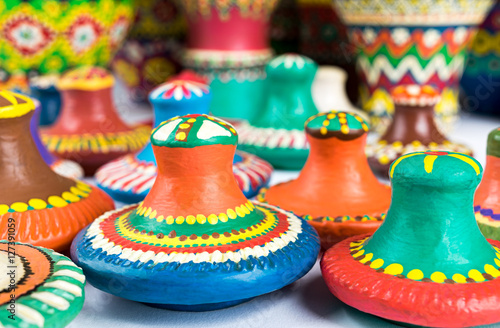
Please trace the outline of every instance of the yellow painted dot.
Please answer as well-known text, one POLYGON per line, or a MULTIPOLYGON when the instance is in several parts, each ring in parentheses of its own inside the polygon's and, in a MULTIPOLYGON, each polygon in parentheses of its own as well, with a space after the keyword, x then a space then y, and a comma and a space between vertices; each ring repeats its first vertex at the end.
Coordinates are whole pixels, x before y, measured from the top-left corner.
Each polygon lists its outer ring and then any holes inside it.
POLYGON ((48 203, 55 207, 64 207, 68 205, 68 204, 65 200, 58 196, 50 196, 48 199, 48 203))
POLYGON ((10 208, 17 212, 24 212, 28 210, 28 205, 25 203, 20 202, 16 202, 12 204, 11 204, 10 208))
POLYGON ((149 207, 149 209, 148 207, 144 215, 145 217, 149 217, 150 213, 151 215, 152 210, 153 209, 149 207))
POLYGON ((241 209, 245 214, 246 215, 250 214, 250 210, 247 208, 245 204, 244 204, 240 206, 241 209))
POLYGON ((253 209, 250 204, 246 203, 248 204, 243 205, 248 209, 248 213, 246 214, 248 214, 253 211, 253 209))
POLYGON ((407 274, 407 278, 409 279, 416 280, 420 280, 424 278, 424 275, 422 271, 418 269, 413 269, 407 274))
POLYGON ((497 258, 500 259, 500 253, 496 253, 497 258))
POLYGON ((500 266, 500 260, 496 259, 494 259, 495 263, 499 268, 500 266))
POLYGON ((164 216, 162 215, 161 215, 156 218, 157 222, 162 222, 164 220, 164 216))
POLYGON ((493 266, 489 264, 486 264, 484 267, 485 272, 489 274, 495 278, 496 278, 500 276, 500 271, 493 266))
POLYGON ((431 274, 430 279, 435 282, 438 283, 443 283, 447 278, 445 274, 441 272, 435 272, 431 274))
POLYGON ((453 280, 458 283, 467 283, 466 278, 466 277, 460 274, 454 274, 452 277, 453 280))
POLYGON ((371 261, 372 257, 373 259, 373 254, 371 253, 367 254, 366 254, 364 258, 361 261, 360 259, 360 263, 364 263, 363 264, 369 261, 371 261))
POLYGON ((341 124, 346 124, 347 122, 346 118, 340 118, 339 121, 341 124))
POLYGON ((145 207, 143 207, 138 214, 142 216, 144 216, 144 215, 147 210, 147 208, 145 207))
POLYGON ((47 203, 44 201, 40 199, 30 199, 28 203, 30 206, 37 210, 44 209, 47 207, 47 203))
POLYGON ((9 206, 4 204, 1 204, 0 207, 0 215, 6 214, 8 212, 9 208, 9 206))
POLYGON ((363 244, 363 241, 357 241, 355 242, 351 242, 350 245, 351 247, 363 244))
POLYGON ((81 182, 78 182, 77 184, 77 188, 78 188, 87 193, 91 192, 92 190, 92 188, 88 185, 81 182))
POLYGON ((179 128, 184 129, 186 129, 190 127, 192 125, 184 123, 182 124, 181 125, 180 123, 179 128))
POLYGON ((237 216, 236 212, 234 210, 230 209, 228 209, 227 213, 229 218, 231 219, 235 219, 237 216))
POLYGON ((189 224, 193 224, 196 223, 196 217, 192 215, 188 215, 186 218, 186 222, 189 224))
POLYGON ((373 261, 370 265, 371 268, 376 269, 377 269, 383 266, 384 262, 382 259, 377 259, 373 261))
POLYGON ((389 163, 390 161, 390 160, 387 155, 383 155, 379 157, 378 160, 381 164, 385 165, 389 163))
POLYGON ((255 208, 254 204, 250 201, 247 202, 247 205, 251 211, 252 210, 255 208))
POLYGON ((397 275, 402 273, 403 271, 403 266, 400 264, 396 263, 392 263, 385 268, 384 273, 392 275, 397 275))
POLYGON ((346 125, 342 125, 340 129, 340 131, 344 134, 348 134, 349 132, 349 127, 346 125))
POLYGON ((231 128, 228 129, 234 134, 236 134, 236 130, 235 129, 231 127, 231 128))
POLYGON ((173 216, 168 216, 166 220, 167 224, 173 224, 175 220, 173 216))
POLYGON ((430 149, 434 149, 438 147, 438 144, 434 142, 430 142, 428 146, 430 149))
POLYGON ((479 271, 475 269, 473 269, 468 272, 468 276, 472 279, 473 279, 477 282, 481 282, 485 280, 485 279, 479 271))
POLYGON ((191 118, 187 120, 187 122, 192 123, 193 123, 197 120, 195 118, 191 118))
POLYGON ((326 127, 322 127, 320 128, 320 132, 322 135, 326 135, 328 131, 326 127))
POLYGON ((358 246, 351 247, 351 251, 356 250, 358 250, 362 248, 364 246, 362 245, 356 245, 358 246))
POLYGON ((369 127, 364 123, 362 123, 362 128, 366 133, 369 129, 369 127))
POLYGON ((70 192, 65 191, 65 192, 62 193, 62 198, 73 203, 76 202, 77 202, 81 199, 78 196, 70 192))
POLYGON ((403 143, 400 141, 395 141, 392 143, 392 147, 395 148, 399 148, 403 147, 403 143))
POLYGON ((324 120, 322 124, 322 125, 326 127, 327 126, 329 126, 330 122, 329 120, 324 120))
POLYGON ((152 219, 156 218, 157 212, 155 209, 149 216, 150 219, 152 219))
POLYGON ((176 134, 176 138, 177 140, 181 140, 181 141, 186 139, 186 133, 182 132, 180 132, 176 134))
POLYGON ((218 217, 214 214, 210 214, 212 215, 209 215, 207 219, 209 223, 213 225, 217 224, 218 220, 218 217))
POLYGON ((175 220, 176 224, 183 224, 185 220, 186 219, 182 216, 178 216, 175 220))
POLYGON ((336 116, 335 114, 331 113, 327 115, 327 119, 330 120, 334 119, 336 116))
POLYGON ((197 221, 199 224, 203 224, 206 223, 207 220, 205 216, 200 214, 199 213, 196 217, 197 221))
POLYGON ((340 113, 338 113, 339 118, 343 118, 346 117, 346 113, 342 112, 340 113))
POLYGON ((417 140, 416 140, 411 143, 414 147, 419 147, 421 146, 421 142, 417 140))
POLYGON ((225 213, 221 213, 220 215, 219 213, 219 220, 222 222, 226 222, 228 221, 228 217, 225 213))
POLYGON ((236 206, 236 214, 241 217, 244 217, 245 215, 244 211, 238 206, 237 208, 236 206))
POLYGON ((76 195, 83 197, 87 197, 88 195, 88 194, 77 188, 73 186, 71 187, 70 188, 70 192, 76 195))
POLYGON ((500 248, 499 248, 495 246, 492 247, 498 252, 500 252, 500 248))
POLYGON ((361 250, 356 253, 352 255, 354 258, 358 257, 364 254, 364 250, 361 250))

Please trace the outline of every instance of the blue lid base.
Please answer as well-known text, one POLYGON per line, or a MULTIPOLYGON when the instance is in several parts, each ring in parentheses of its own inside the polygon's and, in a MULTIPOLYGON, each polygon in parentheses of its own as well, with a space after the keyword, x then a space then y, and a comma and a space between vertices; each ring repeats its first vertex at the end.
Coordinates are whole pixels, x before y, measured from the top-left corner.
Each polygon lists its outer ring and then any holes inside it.
POLYGON ((173 304, 165 304, 143 303, 144 304, 153 307, 158 308, 176 311, 195 312, 213 311, 235 306, 244 303, 253 299, 254 298, 247 298, 249 299, 244 299, 225 302, 216 303, 198 304, 193 305, 173 304))

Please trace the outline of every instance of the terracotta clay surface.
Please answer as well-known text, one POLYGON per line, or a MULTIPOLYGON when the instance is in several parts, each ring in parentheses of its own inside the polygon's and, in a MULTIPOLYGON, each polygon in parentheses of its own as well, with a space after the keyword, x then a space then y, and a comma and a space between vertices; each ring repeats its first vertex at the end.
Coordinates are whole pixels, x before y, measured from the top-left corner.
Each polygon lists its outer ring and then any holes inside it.
POLYGON ((483 234, 488 238, 500 240, 500 129, 495 129, 488 135, 487 150, 487 155, 486 166, 483 179, 475 195, 474 209, 476 213, 476 219, 483 234))
POLYGON ((366 151, 370 165, 375 170, 386 175, 392 162, 402 155, 416 151, 420 151, 429 149, 464 153, 468 155, 472 155, 472 151, 466 146, 449 141, 445 135, 439 130, 435 123, 433 111, 434 106, 438 103, 441 97, 437 90, 430 86, 406 85, 400 85, 392 90, 391 95, 395 108, 393 120, 383 135, 375 142, 368 145, 366 151))
POLYGON ((52 250, 14 242, 0 241, 0 261, 1 267, 0 271, 4 274, 5 278, 0 281, 0 310, 2 314, 0 318, 0 326, 8 328, 25 328, 29 327, 50 328, 65 327, 75 318, 83 307, 85 279, 81 269, 74 264, 70 259, 52 250))
POLYGON ((307 139, 311 145, 309 157, 298 178, 289 182, 279 184, 261 192, 258 199, 291 211, 307 219, 309 223, 315 227, 321 238, 323 248, 327 248, 339 241, 354 235, 375 231, 381 224, 385 213, 389 207, 391 191, 389 187, 379 182, 370 169, 364 151, 368 128, 368 124, 359 116, 352 113, 331 111, 311 117, 306 124, 307 139))
POLYGON ((14 232, 16 241, 24 242, 61 251, 67 249, 74 236, 90 222, 104 212, 114 208, 111 198, 99 189, 78 181, 65 178, 57 174, 45 163, 37 149, 33 140, 29 129, 30 121, 34 111, 34 104, 30 98, 6 91, 0 91, 0 174, 4 186, 0 190, 0 239, 8 239, 7 226, 11 218, 15 220, 16 228, 14 232))
POLYGON ((158 175, 153 186, 143 202, 107 213, 95 221, 73 241, 72 256, 83 269, 90 283, 101 290, 129 299, 172 310, 200 311, 213 310, 239 304, 251 298, 282 288, 306 274, 315 263, 319 249, 319 239, 314 230, 303 220, 291 213, 273 206, 249 201, 240 190, 234 177, 232 164, 238 136, 234 128, 228 123, 206 115, 185 115, 163 122, 153 131, 151 140, 158 167, 158 175), (118 290, 108 283, 111 276, 125 283, 127 288, 118 290))
POLYGON ((343 302, 362 311, 403 324, 432 327, 467 327, 492 324, 500 321, 500 300, 497 295, 500 285, 500 242, 486 240, 476 224, 473 212, 474 193, 482 177, 482 169, 480 163, 465 154, 447 152, 427 151, 406 154, 392 164, 390 171, 393 192, 391 205, 384 222, 375 233, 355 236, 338 243, 325 253, 321 262, 322 274, 331 292, 343 302))
POLYGON ((53 154, 63 158, 74 160, 82 165, 87 175, 92 175, 98 167, 118 157, 141 149, 147 142, 150 128, 145 126, 131 127, 125 124, 118 115, 112 99, 112 88, 114 84, 114 80, 111 74, 102 68, 94 67, 81 67, 70 71, 61 77, 57 86, 62 95, 62 107, 60 115, 54 124, 41 131, 44 143, 53 154))

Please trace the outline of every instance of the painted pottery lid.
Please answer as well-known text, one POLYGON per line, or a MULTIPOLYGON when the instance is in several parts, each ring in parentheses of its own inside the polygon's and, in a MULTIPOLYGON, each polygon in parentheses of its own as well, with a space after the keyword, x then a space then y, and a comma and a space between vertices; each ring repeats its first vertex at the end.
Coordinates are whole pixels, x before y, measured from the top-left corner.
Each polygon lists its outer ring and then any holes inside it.
POLYGON ((72 254, 88 275, 89 282, 108 292, 130 299, 172 309, 203 310, 225 307, 280 288, 303 276, 313 266, 319 247, 317 235, 303 220, 292 214, 273 206, 250 201, 242 194, 233 176, 232 163, 238 137, 233 127, 224 121, 205 115, 187 115, 173 118, 163 123, 152 132, 151 140, 158 167, 158 175, 152 188, 142 203, 108 213, 97 220, 73 242, 72 254), (112 276, 127 282, 127 288, 122 290, 111 289, 105 282, 112 276))
POLYGON ((62 327, 68 325, 78 314, 83 307, 85 279, 81 269, 74 264, 69 258, 51 250, 20 243, 9 243, 5 241, 0 241, 0 260, 2 276, 0 283, 0 327, 62 327), (11 298, 14 294, 15 302, 11 298))
POLYGON ((349 140, 357 138, 368 132, 369 128, 368 123, 360 116, 356 114, 346 112, 330 111, 332 112, 318 114, 308 119, 305 124, 306 132, 313 137, 321 139, 335 137, 342 140, 349 140))
POLYGON ((394 88, 391 92, 391 96, 393 101, 395 105, 412 106, 435 106, 439 101, 441 97, 440 93, 433 87, 429 85, 419 86, 421 85, 412 84, 414 85, 401 85, 394 88))
POLYGON ((93 91, 107 88, 111 88, 114 84, 114 79, 111 73, 104 68, 93 66, 83 66, 68 71, 60 78, 57 84, 57 88, 60 90, 74 90, 93 91))
POLYGON ((271 60, 266 66, 267 78, 280 80, 282 79, 286 80, 303 79, 308 79, 313 80, 317 70, 318 66, 313 60, 305 56, 297 54, 290 53, 288 54, 281 55, 271 60))
POLYGON ((351 236, 374 231, 380 226, 390 203, 391 191, 389 187, 379 182, 370 169, 364 152, 369 124, 360 116, 352 112, 330 111, 331 112, 317 114, 308 119, 305 125, 305 129, 310 146, 309 156, 297 179, 275 185, 267 189, 262 189, 258 199, 294 212, 307 220, 319 233, 323 248, 327 249, 333 244, 351 236), (330 197, 332 193, 336 194, 335 198, 330 197), (356 172, 355 176, 350 172, 356 172))
POLYGON ((0 189, 0 239, 6 239, 10 237, 7 227, 12 217, 18 224, 15 233, 16 240, 44 247, 60 250, 66 250, 76 233, 98 216, 106 211, 114 208, 112 200, 100 190, 89 186, 82 182, 64 178, 55 173, 45 162, 38 151, 29 130, 32 116, 35 108, 34 102, 28 97, 7 91, 0 91, 0 174, 3 188, 0 189), (43 228, 44 234, 38 232, 43 228))
POLYGON ((153 105, 162 103, 165 104, 172 104, 177 103, 183 100, 187 100, 204 99, 207 103, 207 111, 211 96, 209 88, 207 84, 179 77, 167 82, 157 87, 150 93, 149 98, 153 105))
POLYGON ((322 261, 322 271, 329 288, 339 299, 360 310, 392 320, 418 325, 434 327, 465 327, 487 324, 500 321, 500 301, 495 295, 500 285, 500 242, 487 242, 478 228, 472 211, 474 193, 482 177, 482 166, 473 158, 460 153, 426 151, 409 154, 401 157, 390 168, 393 192, 391 205, 383 224, 373 235, 361 235, 346 240, 336 245, 326 252, 322 261), (364 282, 363 286, 356 283, 361 276, 364 282), (388 290, 399 291, 390 295, 388 290), (368 306, 364 299, 372 300, 368 306), (470 316, 472 310, 476 315, 470 316))

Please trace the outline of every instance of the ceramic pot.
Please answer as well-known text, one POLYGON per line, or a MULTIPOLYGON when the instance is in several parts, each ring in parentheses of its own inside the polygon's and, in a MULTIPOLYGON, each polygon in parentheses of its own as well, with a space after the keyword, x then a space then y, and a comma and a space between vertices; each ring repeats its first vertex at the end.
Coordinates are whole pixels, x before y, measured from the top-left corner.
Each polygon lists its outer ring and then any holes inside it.
POLYGON ((16 241, 23 242, 60 251, 67 250, 75 235, 99 215, 114 208, 112 199, 99 189, 78 181, 65 178, 52 171, 42 158, 37 149, 29 130, 30 121, 35 107, 33 102, 30 98, 7 91, 0 91, 0 171, 3 187, 0 191, 0 240, 7 240, 12 237, 16 241), (9 225, 13 220, 15 224, 14 231, 8 229, 9 225))
POLYGON ((213 95, 211 111, 215 116, 231 119, 253 120, 257 114, 256 108, 261 108, 263 100, 261 96, 264 90, 265 64, 271 59, 272 53, 268 39, 269 17, 278 1, 274 0, 242 0, 220 1, 189 0, 179 2, 186 13, 188 28, 187 48, 184 57, 183 63, 185 67, 205 76, 209 79, 213 95))
POLYGON ((59 78, 59 74, 49 74, 35 77, 29 80, 30 91, 31 91, 30 95, 39 101, 41 105, 40 113, 38 114, 40 126, 47 126, 53 124, 56 120, 60 112, 61 104, 61 96, 56 87, 59 78))
POLYGON ((337 242, 352 236, 375 231, 381 224, 390 203, 391 191, 390 187, 380 183, 370 170, 364 151, 369 124, 361 117, 352 113, 332 111, 312 116, 306 124, 307 139, 310 145, 310 152, 307 161, 298 178, 294 180, 273 186, 268 189, 263 189, 259 195, 258 200, 269 203, 294 212, 304 218, 318 231, 323 249, 327 249, 337 242))
POLYGON ((152 89, 165 81, 180 71, 180 65, 182 45, 185 35, 185 20, 174 0, 135 0, 137 12, 134 24, 125 42, 113 59, 111 66, 114 72, 127 88, 133 101, 146 101, 149 93, 152 89))
POLYGON ((81 164, 85 171, 85 175, 92 175, 97 168, 110 161, 126 154, 140 150, 147 143, 150 127, 145 126, 131 127, 125 124, 118 115, 112 99, 112 88, 114 84, 114 79, 111 74, 102 68, 86 66, 69 71, 60 79, 57 87, 61 92, 63 105, 60 116, 54 124, 47 128, 41 130, 43 142, 51 153, 59 157, 73 160, 81 164))
POLYGON ((461 82, 461 86, 464 92, 464 98, 462 101, 464 108, 468 111, 500 116, 500 110, 497 105, 500 101, 500 97, 497 91, 500 84, 500 51, 497 40, 500 38, 500 3, 498 0, 485 20, 481 25, 469 49, 469 56, 465 70, 461 82))
POLYGON ((357 65, 361 86, 360 95, 363 109, 367 110, 373 117, 372 122, 380 133, 389 125, 394 109, 394 105, 391 100, 390 93, 393 88, 401 84, 433 85, 443 96, 435 108, 439 127, 445 131, 450 130, 458 112, 458 95, 459 83, 465 64, 468 44, 473 38, 477 25, 481 23, 494 1, 490 0, 441 0, 432 2, 407 0, 398 1, 332 0, 340 16, 348 27, 351 40, 358 50, 357 65))
POLYGON ((75 318, 83 307, 85 279, 81 269, 75 265, 69 258, 48 249, 33 246, 26 244, 4 241, 0 241, 0 262, 6 275, 0 284, 0 310, 4 315, 0 316, 0 325, 13 328, 30 327, 48 328, 53 327, 65 327, 75 318))
POLYGON ((482 235, 474 219, 473 208, 474 193, 482 177, 482 166, 471 157, 459 153, 426 151, 404 155, 391 165, 390 175, 392 186, 392 201, 384 222, 375 233, 356 236, 345 240, 330 248, 324 255, 321 262, 322 274, 330 290, 338 299, 357 309, 401 324, 431 327, 468 327, 491 324, 500 321, 500 299, 496 296, 500 285, 500 242, 488 240, 482 235))
POLYGON ((475 195, 475 207, 476 219, 483 235, 488 238, 500 240, 500 153, 500 129, 496 129, 489 133, 487 144, 487 155, 486 166, 483 179, 475 195))
POLYGON ((165 121, 152 132, 151 140, 158 167, 158 175, 153 186, 143 202, 101 216, 75 239, 72 248, 72 256, 83 269, 89 282, 101 290, 132 300, 167 309, 193 311, 213 310, 238 304, 257 296, 282 288, 306 274, 314 264, 319 250, 318 236, 306 222, 293 214, 269 205, 248 201, 235 181, 232 165, 238 137, 233 127, 227 123, 206 115, 186 115, 165 121), (125 284, 127 288, 117 289, 108 283, 111 276, 125 284))
POLYGON ((267 64, 266 69, 267 76, 266 83, 265 103, 254 122, 240 124, 236 126, 240 136, 238 147, 242 150, 250 152, 268 161, 276 168, 298 170, 304 165, 308 154, 308 146, 304 130, 304 123, 309 117, 318 113, 311 94, 311 88, 317 69, 317 64, 307 57, 293 54, 286 54, 275 58, 267 64))
POLYGON ((40 139, 38 122, 41 120, 39 119, 41 112, 41 103, 34 99, 35 106, 35 110, 30 123, 30 131, 34 142, 38 151, 47 165, 48 165, 58 174, 71 179, 79 179, 85 175, 81 166, 75 162, 67 160, 63 160, 56 157, 49 153, 45 146, 40 139))
POLYGON ((85 64, 92 65, 106 66, 121 45, 126 35, 134 14, 134 10, 132 0, 100 0, 36 1, 0 0, 0 20, 3 31, 3 36, 0 40, 0 58, 2 75, 10 76, 20 71, 24 72, 44 74, 54 72, 62 72, 68 68, 85 64))
MULTIPOLYGON (((156 162, 151 144, 149 143, 139 153, 122 157, 103 166, 96 173, 96 179, 99 186, 114 198, 122 202, 129 203, 140 201, 144 199, 153 185, 157 175, 156 162)), ((208 114, 211 97, 211 93, 207 84, 198 76, 189 72, 186 72, 166 83, 155 88, 150 95, 150 102, 152 103, 155 115, 155 126, 173 117, 196 113, 197 114, 208 114)), ((247 197, 253 197, 263 187, 268 185, 273 168, 270 164, 254 155, 237 151, 233 160, 233 172, 240 188, 247 197)))
POLYGON ((461 144, 455 143, 447 139, 445 135, 440 132, 435 122, 433 110, 440 100, 440 96, 437 90, 431 86, 407 85, 400 85, 391 91, 391 97, 395 107, 395 111, 393 119, 386 131, 380 138, 366 147, 366 151, 371 167, 378 172, 386 176, 390 166, 396 159, 402 155, 418 151, 433 150, 459 152, 472 156, 472 151, 467 147, 461 144))

